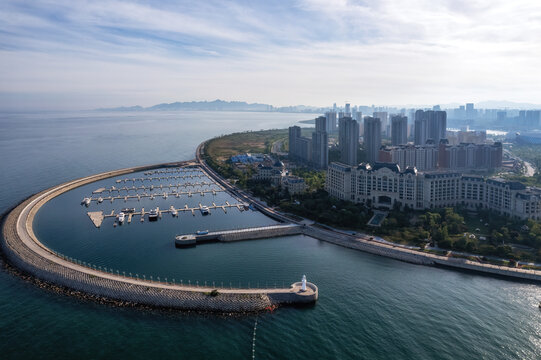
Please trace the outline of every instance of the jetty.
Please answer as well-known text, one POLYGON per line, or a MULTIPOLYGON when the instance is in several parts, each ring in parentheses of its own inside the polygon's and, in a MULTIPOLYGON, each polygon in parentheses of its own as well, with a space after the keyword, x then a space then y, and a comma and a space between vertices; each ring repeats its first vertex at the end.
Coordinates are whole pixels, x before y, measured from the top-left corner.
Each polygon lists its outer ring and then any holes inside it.
POLYGON ((279 224, 269 226, 257 227, 207 232, 201 232, 194 234, 182 234, 175 237, 175 246, 180 247, 191 246, 202 243, 215 242, 230 242, 248 240, 260 239, 296 235, 303 234, 303 226, 298 224, 279 224))
POLYGON ((191 198, 193 194, 199 194, 200 196, 204 196, 207 194, 217 195, 218 192, 225 192, 225 190, 219 189, 211 189, 201 190, 197 189, 192 191, 177 191, 169 192, 141 193, 128 195, 120 194, 115 196, 113 195, 107 196, 93 197, 89 198, 91 202, 95 202, 100 203, 106 201, 114 202, 114 200, 122 200, 126 201, 132 199, 150 198, 152 200, 157 197, 167 198, 169 196, 179 197, 183 195, 186 195, 191 198))
MULTIPOLYGON (((95 226, 99 228, 105 218, 118 218, 119 213, 116 214, 114 210, 107 214, 104 214, 103 211, 99 211, 87 212, 87 214, 95 226)), ((196 211, 200 211, 204 207, 200 202, 199 205, 195 207, 189 207, 186 203, 184 207, 176 208, 172 205, 167 209, 162 210, 158 209, 158 217, 161 218, 163 213, 171 213, 171 214, 183 212, 191 212, 195 216, 196 211)), ((218 205, 214 203, 206 207, 211 214, 211 210, 221 210, 226 214, 228 208, 235 208, 242 212, 248 210, 243 203, 232 203, 226 202, 226 204, 218 205)), ((141 222, 143 222, 144 216, 149 214, 143 207, 140 211, 132 211, 127 214, 128 218, 126 222, 131 223, 133 216, 141 216, 141 222)))

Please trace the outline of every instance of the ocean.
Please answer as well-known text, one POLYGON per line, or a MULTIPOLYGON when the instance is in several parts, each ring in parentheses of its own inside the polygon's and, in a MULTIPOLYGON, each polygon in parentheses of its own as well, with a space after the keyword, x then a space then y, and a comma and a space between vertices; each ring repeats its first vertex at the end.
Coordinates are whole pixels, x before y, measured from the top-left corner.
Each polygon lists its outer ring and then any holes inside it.
MULTIPOLYGON (((302 359, 307 357, 321 359, 533 359, 541 357, 541 313, 537 306, 541 298, 541 289, 538 285, 405 263, 344 248, 303 236, 298 236, 223 244, 207 244, 188 249, 175 249, 171 241, 175 233, 200 229, 216 229, 271 224, 271 220, 256 212, 214 212, 209 216, 182 214, 177 218, 167 217, 155 223, 132 222, 115 228, 106 220, 100 229, 94 228, 79 201, 97 186, 89 185, 54 199, 38 214, 35 224, 38 236, 51 248, 82 260, 123 271, 185 280, 247 287, 282 286, 299 280, 304 274, 319 287, 320 300, 313 306, 300 308, 283 307, 273 312, 246 316, 229 316, 110 307, 44 290, 0 270, 0 353, 2 359, 42 358, 47 359, 149 359, 302 359)), ((241 112, 86 112, 0 114, 0 177, 0 212, 4 212, 32 194, 65 181, 104 171, 139 165, 192 159, 197 144, 208 138, 237 131, 282 128, 313 118, 317 114, 296 114, 241 112)), ((229 200, 227 193, 198 198, 176 199, 180 204, 214 201, 218 204, 229 200)), ((160 207, 167 207, 174 199, 162 199, 160 207)), ((119 203, 101 205, 107 209, 126 205, 119 203)))

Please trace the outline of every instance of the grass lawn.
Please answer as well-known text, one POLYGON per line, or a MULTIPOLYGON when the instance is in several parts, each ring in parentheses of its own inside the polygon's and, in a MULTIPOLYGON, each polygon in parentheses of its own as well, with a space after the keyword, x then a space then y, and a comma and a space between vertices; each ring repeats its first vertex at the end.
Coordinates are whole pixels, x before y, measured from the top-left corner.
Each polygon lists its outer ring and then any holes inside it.
POLYGON ((270 153, 270 149, 273 143, 279 140, 286 140, 288 137, 288 129, 281 129, 275 130, 258 131, 232 134, 212 139, 207 143, 205 153, 217 161, 224 162, 232 156, 242 153, 270 153))

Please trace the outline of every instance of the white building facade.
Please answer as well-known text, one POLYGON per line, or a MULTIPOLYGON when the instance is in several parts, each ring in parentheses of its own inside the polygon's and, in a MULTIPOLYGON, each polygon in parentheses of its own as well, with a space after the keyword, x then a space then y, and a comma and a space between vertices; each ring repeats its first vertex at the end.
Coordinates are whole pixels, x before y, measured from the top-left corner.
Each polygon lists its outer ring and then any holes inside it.
POLYGON ((357 166, 353 166, 337 163, 331 163, 327 170, 326 189, 330 195, 339 199, 365 204, 371 207, 391 209, 395 206, 406 207, 419 210, 463 205, 473 209, 481 208, 493 210, 505 215, 524 219, 529 218, 536 220, 541 220, 541 188, 528 188, 518 182, 507 181, 500 179, 486 179, 482 177, 466 176, 456 172, 419 172, 414 168, 406 168, 403 172, 397 164, 383 163, 377 163, 373 166, 364 163, 357 166))

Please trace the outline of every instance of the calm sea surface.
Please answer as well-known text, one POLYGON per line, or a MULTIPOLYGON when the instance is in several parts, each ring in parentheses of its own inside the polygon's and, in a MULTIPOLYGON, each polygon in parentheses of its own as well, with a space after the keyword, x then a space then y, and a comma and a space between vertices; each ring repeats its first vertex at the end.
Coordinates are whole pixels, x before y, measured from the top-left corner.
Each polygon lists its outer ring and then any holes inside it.
MULTIPOLYGON (((536 307, 541 298, 541 287, 470 274, 408 264, 343 248, 302 236, 224 244, 208 244, 189 249, 175 249, 172 242, 175 234, 203 229, 225 229, 274 223, 259 213, 217 210, 204 217, 199 213, 182 213, 177 219, 166 214, 160 221, 140 223, 137 216, 131 224, 114 227, 112 219, 106 219, 100 229, 94 228, 85 211, 117 211, 123 207, 177 207, 232 203, 234 199, 223 193, 151 199, 94 203, 87 209, 79 204, 83 197, 102 186, 120 185, 112 179, 73 190, 51 201, 38 214, 35 224, 38 236, 53 249, 86 262, 128 273, 194 282, 242 286, 281 286, 298 280, 304 274, 320 288, 320 300, 311 308, 286 308, 258 316, 255 351, 256 359, 350 359, 535 359, 541 357, 541 311, 536 307)), ((5 211, 33 193, 64 181, 103 171, 137 165, 191 159, 198 143, 210 137, 235 131, 283 128, 315 116, 302 114, 211 112, 173 112, 169 113, 80 113, 0 114, 0 213, 5 211)), ((0 358, 92 359, 96 358, 137 359, 159 358, 168 359, 251 359, 255 316, 227 317, 112 308, 44 291, 0 270, 0 358)), ((161 183, 196 181, 187 179, 166 181, 161 183)))

